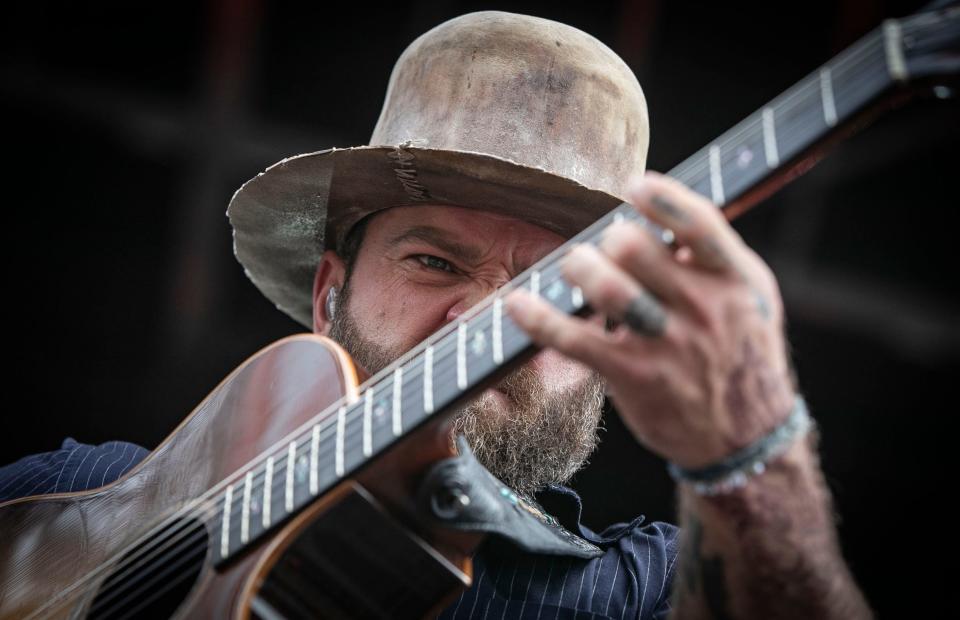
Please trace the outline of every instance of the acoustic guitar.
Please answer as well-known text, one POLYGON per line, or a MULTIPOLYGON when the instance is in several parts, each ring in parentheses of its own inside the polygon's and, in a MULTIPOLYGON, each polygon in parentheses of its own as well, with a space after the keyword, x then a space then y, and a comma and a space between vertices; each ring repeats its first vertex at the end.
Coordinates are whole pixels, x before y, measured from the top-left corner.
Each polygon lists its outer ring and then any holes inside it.
MULTIPOLYGON (((558 261, 572 243, 596 242, 605 226, 622 219, 644 222, 631 206, 622 204, 457 320, 441 329, 384 370, 363 381, 348 355, 330 340, 314 335, 295 335, 268 346, 236 369, 140 464, 116 482, 96 490, 14 500, 0 505, 0 618, 279 617, 420 617, 439 613, 471 580, 470 558, 481 536, 446 526, 443 516, 470 497, 451 495, 420 502, 422 478, 433 465, 454 455, 447 421, 452 410, 534 354, 530 339, 503 313, 502 296, 511 289, 523 286, 568 314, 588 312, 581 291, 561 278, 558 261)), ((733 218, 812 165, 829 144, 849 134, 882 110, 941 84, 960 68, 960 7, 953 5, 898 20, 891 19, 668 173, 706 196, 733 218)), ((669 243, 670 231, 656 231, 669 243)))

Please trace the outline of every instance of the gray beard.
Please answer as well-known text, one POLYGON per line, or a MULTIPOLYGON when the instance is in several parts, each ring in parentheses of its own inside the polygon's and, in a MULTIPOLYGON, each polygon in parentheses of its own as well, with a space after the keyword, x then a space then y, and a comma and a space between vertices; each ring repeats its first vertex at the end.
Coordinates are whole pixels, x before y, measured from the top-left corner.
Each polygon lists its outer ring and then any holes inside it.
MULTIPOLYGON (((511 372, 496 386, 507 398, 510 404, 506 411, 492 395, 484 393, 455 414, 453 425, 455 434, 463 434, 477 458, 490 472, 513 489, 529 497, 547 485, 566 483, 585 463, 597 445, 602 410, 604 385, 598 373, 593 373, 581 384, 561 392, 549 392, 539 375, 525 365, 511 372)), ((372 375, 388 365, 406 351, 391 351, 366 338, 349 313, 349 287, 347 283, 342 293, 338 312, 331 322, 330 337, 347 350, 356 362, 372 375)))

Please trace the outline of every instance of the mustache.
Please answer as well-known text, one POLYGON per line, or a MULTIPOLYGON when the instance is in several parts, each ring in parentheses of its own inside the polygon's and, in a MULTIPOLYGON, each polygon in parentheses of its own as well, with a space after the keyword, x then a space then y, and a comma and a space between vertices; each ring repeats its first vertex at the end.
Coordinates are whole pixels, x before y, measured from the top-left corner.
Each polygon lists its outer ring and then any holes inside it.
POLYGON ((529 365, 525 364, 518 367, 508 373, 498 382, 493 387, 506 396, 511 402, 516 403, 530 399, 531 395, 540 395, 543 390, 543 382, 541 378, 529 365))

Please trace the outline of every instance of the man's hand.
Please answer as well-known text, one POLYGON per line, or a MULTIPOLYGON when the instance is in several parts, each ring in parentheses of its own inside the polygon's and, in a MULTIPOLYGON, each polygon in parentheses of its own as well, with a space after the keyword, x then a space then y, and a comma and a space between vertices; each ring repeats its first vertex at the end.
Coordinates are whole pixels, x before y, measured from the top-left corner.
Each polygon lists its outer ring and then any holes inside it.
MULTIPOLYGON (((715 206, 683 186, 664 177, 650 174, 632 184, 627 196, 640 213, 676 235, 676 248, 668 248, 638 225, 619 223, 608 228, 598 249, 584 245, 571 250, 564 262, 564 276, 580 288, 595 311, 625 322, 611 332, 592 321, 564 315, 540 299, 521 292, 510 293, 508 305, 515 320, 539 345, 556 349, 597 369, 607 379, 611 398, 624 421, 640 442, 681 467, 696 468, 715 463, 766 435, 788 417, 794 398, 782 326, 782 303, 774 277, 762 260, 743 243, 715 206)), ((682 530, 680 567, 672 587, 672 618, 729 617, 868 618, 873 615, 842 559, 837 542, 831 500, 816 458, 815 433, 794 444, 744 487, 715 496, 696 495, 689 485, 681 485, 678 494, 682 530)))
POLYGON ((650 173, 630 183, 627 198, 642 215, 675 233, 675 249, 667 246, 640 225, 624 221, 607 228, 598 249, 588 245, 575 246, 564 260, 563 273, 569 284, 581 287, 585 299, 595 311, 622 322, 629 305, 638 295, 651 294, 666 313, 661 335, 643 335, 623 323, 610 332, 594 322, 562 314, 542 300, 521 291, 512 292, 506 302, 514 319, 540 346, 551 347, 598 370, 606 378, 611 399, 628 428, 646 447, 682 467, 695 468, 713 463, 754 442, 787 419, 794 399, 782 326, 782 304, 777 284, 769 268, 742 240, 713 204, 684 186, 664 176, 650 173))

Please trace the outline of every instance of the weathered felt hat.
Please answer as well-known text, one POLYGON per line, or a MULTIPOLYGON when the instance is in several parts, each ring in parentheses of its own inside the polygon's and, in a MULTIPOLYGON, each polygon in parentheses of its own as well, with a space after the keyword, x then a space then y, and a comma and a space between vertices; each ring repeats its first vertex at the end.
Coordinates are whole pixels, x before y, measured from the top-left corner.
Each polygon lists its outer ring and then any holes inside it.
POLYGON ((227 212, 233 227, 235 253, 249 278, 278 308, 309 328, 312 324, 312 283, 323 248, 338 248, 354 224, 371 213, 401 205, 453 205, 509 214, 570 238, 620 202, 628 176, 645 168, 649 134, 647 108, 641 88, 630 68, 604 44, 576 28, 539 18, 494 11, 469 14, 447 21, 419 37, 404 51, 393 69, 381 114, 368 146, 320 151, 284 159, 242 186, 233 196, 227 212))

